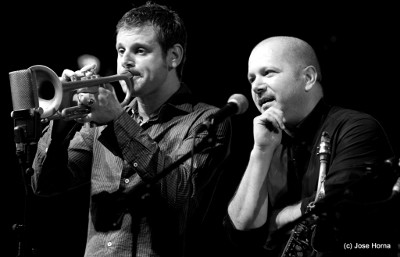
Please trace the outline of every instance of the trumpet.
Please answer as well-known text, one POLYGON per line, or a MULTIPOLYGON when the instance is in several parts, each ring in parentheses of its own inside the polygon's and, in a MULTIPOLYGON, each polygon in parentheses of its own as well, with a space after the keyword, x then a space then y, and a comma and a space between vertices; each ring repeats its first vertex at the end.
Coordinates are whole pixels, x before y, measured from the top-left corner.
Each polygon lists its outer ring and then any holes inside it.
POLYGON ((34 65, 25 70, 14 71, 9 73, 13 105, 14 110, 33 108, 39 110, 41 120, 66 119, 75 118, 80 113, 84 114, 88 113, 88 107, 76 105, 73 99, 74 95, 81 92, 90 91, 88 88, 97 87, 108 83, 125 80, 127 87, 127 91, 124 99, 121 104, 123 106, 127 105, 131 99, 131 90, 133 86, 131 79, 134 75, 129 72, 105 77, 101 77, 94 75, 89 78, 85 77, 79 80, 65 82, 60 80, 56 73, 47 66, 39 65, 34 65), (51 95, 45 97, 45 94, 51 95))

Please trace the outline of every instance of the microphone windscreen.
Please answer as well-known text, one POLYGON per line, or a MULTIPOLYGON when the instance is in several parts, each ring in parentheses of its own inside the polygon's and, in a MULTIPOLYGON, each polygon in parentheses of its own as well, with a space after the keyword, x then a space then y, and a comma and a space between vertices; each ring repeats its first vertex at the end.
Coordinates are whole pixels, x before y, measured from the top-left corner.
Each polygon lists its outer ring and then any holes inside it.
POLYGON ((236 113, 237 114, 241 114, 245 112, 248 108, 249 104, 247 99, 244 95, 240 94, 234 94, 228 99, 228 103, 234 103, 237 105, 238 109, 236 113))
POLYGON ((37 86, 35 82, 35 77, 34 79, 35 74, 32 73, 30 69, 25 69, 27 70, 22 70, 10 72, 9 75, 10 84, 12 97, 13 110, 15 111, 19 110, 37 108, 39 107, 37 86))

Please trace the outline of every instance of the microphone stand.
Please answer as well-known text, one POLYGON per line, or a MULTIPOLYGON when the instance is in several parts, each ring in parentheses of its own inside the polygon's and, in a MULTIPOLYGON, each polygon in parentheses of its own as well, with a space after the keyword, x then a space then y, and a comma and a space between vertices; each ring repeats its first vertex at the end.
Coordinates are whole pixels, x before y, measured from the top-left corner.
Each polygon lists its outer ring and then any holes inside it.
POLYGON ((128 191, 118 190, 112 193, 104 191, 92 196, 92 203, 98 203, 92 205, 93 213, 92 218, 95 228, 100 231, 108 231, 111 229, 115 229, 120 226, 125 213, 130 211, 131 202, 141 202, 142 204, 146 204, 150 198, 153 191, 153 187, 163 178, 165 177, 181 165, 185 161, 195 154, 200 152, 205 149, 208 145, 216 143, 215 142, 216 137, 214 125, 207 129, 208 134, 197 143, 196 145, 194 140, 192 150, 187 152, 167 167, 160 172, 156 174, 149 180, 142 180, 133 188, 128 191))
MULTIPOLYGON (((149 189, 155 184, 170 173, 185 161, 197 153, 198 153, 205 149, 205 147, 215 142, 215 126, 210 126, 207 130, 208 133, 206 137, 201 140, 198 144, 194 144, 192 150, 183 155, 169 166, 153 177, 150 182, 146 183, 139 184, 137 188, 129 192, 129 196, 135 194, 137 191, 149 189)), ((145 199, 148 195, 148 191, 147 193, 142 191, 142 199, 145 199)))
POLYGON ((16 152, 21 170, 22 177, 24 185, 25 196, 24 201, 24 210, 22 223, 13 225, 13 230, 17 233, 18 243, 17 257, 26 257, 37 256, 34 249, 29 241, 31 237, 30 224, 30 217, 31 203, 34 194, 31 185, 31 177, 33 173, 32 165, 37 148, 37 142, 40 134, 40 111, 36 109, 26 109, 22 110, 12 111, 11 116, 14 120, 14 141, 16 144, 16 152))

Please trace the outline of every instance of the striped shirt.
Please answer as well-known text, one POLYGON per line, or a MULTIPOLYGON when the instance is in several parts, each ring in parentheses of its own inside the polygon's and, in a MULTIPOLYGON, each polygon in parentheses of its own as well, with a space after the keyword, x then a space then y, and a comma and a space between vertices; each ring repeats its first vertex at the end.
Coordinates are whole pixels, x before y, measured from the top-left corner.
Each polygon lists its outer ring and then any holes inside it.
POLYGON ((53 121, 45 130, 39 142, 34 165, 33 187, 38 194, 47 194, 90 181, 91 195, 89 222, 85 256, 179 256, 182 251, 182 236, 191 201, 196 201, 201 194, 201 189, 220 171, 219 167, 229 154, 231 134, 231 124, 229 119, 218 125, 215 130, 213 140, 200 152, 190 157, 159 180, 155 180, 155 176, 175 163, 183 156, 192 151, 193 146, 207 137, 208 132, 196 133, 196 128, 204 122, 207 117, 218 110, 216 107, 197 101, 183 83, 181 88, 145 122, 141 124, 137 109, 137 99, 133 100, 124 113, 111 123, 104 126, 94 127, 83 126, 80 130, 75 132, 71 141, 51 140, 53 121), (143 187, 143 183, 150 183, 152 187, 143 187), (66 166, 65 175, 59 170, 66 166))

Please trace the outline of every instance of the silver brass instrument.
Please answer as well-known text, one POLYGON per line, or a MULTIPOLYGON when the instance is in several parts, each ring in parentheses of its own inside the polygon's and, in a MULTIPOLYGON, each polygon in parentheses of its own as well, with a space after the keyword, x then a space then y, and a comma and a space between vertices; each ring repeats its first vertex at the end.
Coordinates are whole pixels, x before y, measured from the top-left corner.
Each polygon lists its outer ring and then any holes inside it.
POLYGON ((325 188, 324 186, 327 168, 327 164, 331 153, 330 148, 330 137, 329 135, 325 130, 322 134, 321 139, 320 146, 319 146, 317 155, 320 157, 320 167, 318 183, 317 189, 317 193, 315 197, 314 203, 316 202, 325 196, 325 188))
MULTIPOLYGON (((298 223, 292 230, 290 236, 282 253, 280 257, 303 256, 310 256, 314 250, 311 244, 311 239, 313 231, 316 225, 317 215, 311 215, 310 217, 298 223)), ((331 153, 330 148, 330 136, 325 130, 322 134, 320 143, 317 154, 320 158, 320 163, 319 176, 316 194, 314 201, 308 204, 306 211, 306 213, 310 212, 315 206, 315 203, 321 199, 325 196, 325 189, 324 185, 327 168, 327 164, 331 153)))
MULTIPOLYGON (((56 119, 68 119, 71 115, 75 115, 83 110, 87 110, 87 107, 77 106, 73 106, 73 96, 79 92, 91 91, 88 88, 98 87, 104 84, 124 80, 128 88, 126 94, 125 98, 121 104, 123 106, 127 105, 131 97, 131 88, 133 87, 131 79, 134 76, 130 72, 118 75, 114 75, 105 77, 100 77, 96 74, 90 78, 85 77, 80 80, 64 82, 60 80, 56 73, 48 67, 41 65, 36 65, 24 70, 10 72, 10 79, 12 78, 17 87, 27 87, 23 84, 28 84, 28 89, 35 92, 27 92, 33 95, 35 107, 39 110, 41 119, 51 120, 56 119), (49 99, 45 99, 43 96, 44 87, 50 84, 54 89, 54 96, 49 99), (24 85, 18 85, 18 83, 22 84, 24 85)), ((23 105, 23 103, 16 103, 16 105, 23 105)))

